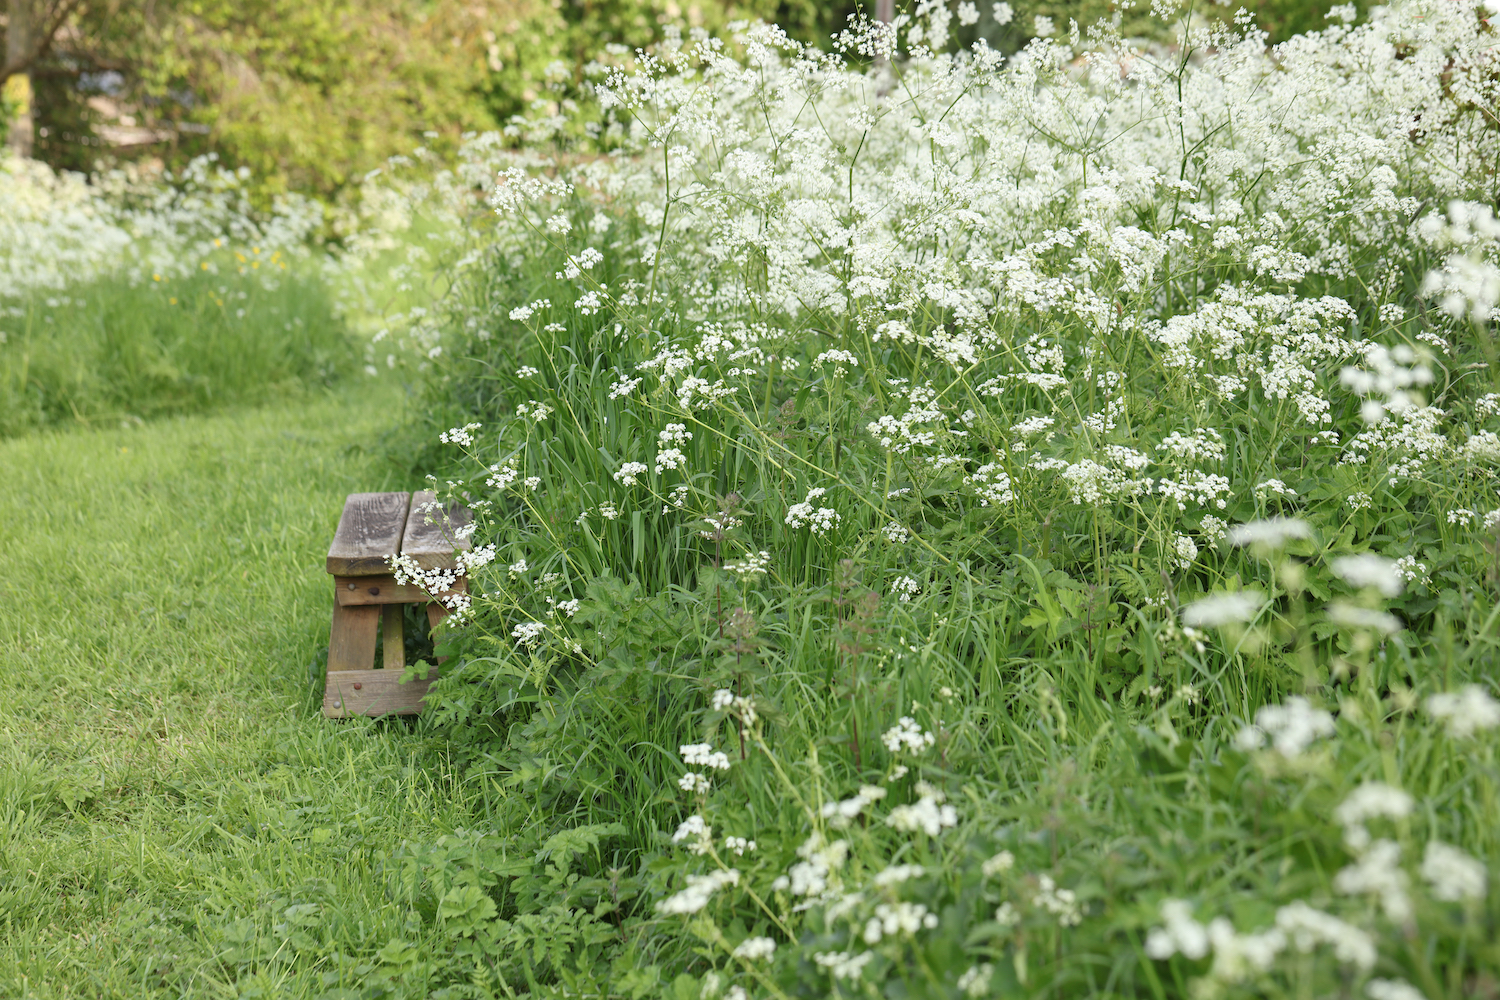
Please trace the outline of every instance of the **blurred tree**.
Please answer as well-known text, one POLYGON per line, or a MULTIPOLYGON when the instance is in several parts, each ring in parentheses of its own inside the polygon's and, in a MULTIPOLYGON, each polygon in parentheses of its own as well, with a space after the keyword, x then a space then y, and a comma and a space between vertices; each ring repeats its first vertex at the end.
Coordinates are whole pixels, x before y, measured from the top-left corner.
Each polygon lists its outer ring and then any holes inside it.
POLYGON ((7 126, 6 141, 19 156, 30 156, 33 148, 33 90, 31 78, 33 66, 47 55, 60 28, 79 5, 80 0, 53 0, 47 3, 36 0, 8 0, 6 8, 6 41, 3 61, 0 65, 0 82, 3 86, 3 95, 0 99, 0 122, 7 126))
MULTIPOLYGON (((136 151, 171 163, 208 150, 218 151, 230 164, 250 166, 271 188, 294 187, 331 193, 393 153, 408 151, 430 131, 455 140, 463 129, 496 127, 496 117, 486 94, 506 46, 489 30, 493 25, 514 26, 513 34, 552 10, 544 0, 158 0, 88 0, 79 6, 34 74, 39 156, 58 166, 86 170, 107 144, 117 154, 136 151)), ((535 64, 544 54, 527 52, 523 32, 521 45, 511 45, 513 60, 535 64)))

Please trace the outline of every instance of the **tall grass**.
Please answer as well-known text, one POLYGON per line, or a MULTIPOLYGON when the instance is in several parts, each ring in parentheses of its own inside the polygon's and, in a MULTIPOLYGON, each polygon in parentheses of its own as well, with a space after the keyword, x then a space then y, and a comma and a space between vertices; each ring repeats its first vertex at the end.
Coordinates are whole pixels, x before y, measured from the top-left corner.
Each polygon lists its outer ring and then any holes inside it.
POLYGON ((87 425, 198 411, 238 401, 252 402, 301 387, 324 385, 358 365, 361 345, 350 335, 350 321, 368 308, 368 279, 353 256, 334 257, 322 239, 326 208, 297 194, 278 197, 269 206, 253 203, 247 170, 228 171, 211 155, 194 159, 179 172, 148 176, 132 168, 85 176, 53 172, 40 163, 0 156, 0 435, 66 423, 87 425))
MULTIPOLYGON (((117 274, 16 300, 0 324, 0 433, 8 435, 59 424, 100 425, 266 400, 276 395, 326 385, 355 369, 359 353, 324 277, 299 264, 270 281, 226 268, 140 282, 117 274)), ((267 254, 267 269, 282 267, 281 254, 267 254)))

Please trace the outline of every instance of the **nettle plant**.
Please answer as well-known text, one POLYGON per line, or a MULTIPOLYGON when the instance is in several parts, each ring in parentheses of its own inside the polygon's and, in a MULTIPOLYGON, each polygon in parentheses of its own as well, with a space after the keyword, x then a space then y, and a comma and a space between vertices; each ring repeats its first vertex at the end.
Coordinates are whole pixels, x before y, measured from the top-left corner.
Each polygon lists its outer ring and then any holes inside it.
MULTIPOLYGON (((1493 988, 1495 909, 1488 890, 1497 707, 1478 680, 1492 643, 1500 379, 1490 325, 1500 293, 1500 233, 1491 210, 1500 160, 1500 66, 1485 7, 1463 1, 1386 7, 1355 28, 1353 7, 1335 8, 1330 29, 1268 50, 1247 17, 1212 29, 1161 3, 1181 32, 1170 62, 1134 48, 1107 23, 1035 40, 1009 61, 984 48, 947 52, 951 25, 973 11, 927 2, 888 25, 856 17, 827 54, 757 23, 727 41, 699 35, 591 66, 585 125, 608 155, 506 164, 488 195, 498 221, 464 258, 431 382, 442 407, 465 414, 447 489, 466 495, 496 560, 476 580, 472 622, 447 642, 462 664, 437 683, 433 713, 482 770, 499 766, 515 795, 496 808, 515 831, 605 823, 623 846, 594 870, 517 883, 516 914, 555 905, 617 923, 623 955, 674 974, 676 996, 1085 992, 1092 994, 1457 996, 1493 988)), ((547 973, 576 986, 610 974, 586 963, 547 973)))

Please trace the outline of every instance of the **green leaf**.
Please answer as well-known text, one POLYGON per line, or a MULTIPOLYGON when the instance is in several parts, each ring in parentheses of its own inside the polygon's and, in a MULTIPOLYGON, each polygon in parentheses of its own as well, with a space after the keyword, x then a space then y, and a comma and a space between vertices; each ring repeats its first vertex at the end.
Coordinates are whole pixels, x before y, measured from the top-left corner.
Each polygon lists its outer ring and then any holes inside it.
POLYGON ((438 908, 438 917, 449 934, 456 936, 470 936, 484 923, 494 918, 498 912, 495 903, 481 887, 473 885, 463 885, 451 889, 442 899, 438 908))
POLYGON ((566 873, 575 857, 597 847, 601 840, 608 837, 626 835, 627 829, 617 821, 605 824, 595 824, 562 830, 547 839, 536 856, 537 861, 550 861, 561 872, 566 873))
POLYGON ((682 973, 675 978, 672 985, 672 992, 675 1000, 698 1000, 700 989, 699 982, 697 978, 687 973, 682 973))

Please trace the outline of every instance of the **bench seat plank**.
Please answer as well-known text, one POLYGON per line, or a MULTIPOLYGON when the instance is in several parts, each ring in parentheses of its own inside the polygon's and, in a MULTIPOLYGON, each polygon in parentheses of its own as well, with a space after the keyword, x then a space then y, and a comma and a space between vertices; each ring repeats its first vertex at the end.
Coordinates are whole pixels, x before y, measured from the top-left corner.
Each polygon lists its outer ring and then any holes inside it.
POLYGON ((327 572, 337 576, 368 576, 389 574, 390 569, 385 557, 399 553, 410 504, 410 495, 400 492, 383 493, 356 493, 348 496, 326 562, 327 572))
POLYGON ((345 718, 353 715, 378 716, 390 714, 408 715, 421 713, 423 699, 437 675, 437 670, 429 671, 427 681, 414 679, 406 684, 399 683, 403 670, 368 670, 332 672, 327 681, 322 710, 328 718, 345 718))
POLYGON ((456 502, 450 502, 442 512, 424 510, 425 505, 432 503, 436 498, 432 491, 420 491, 413 493, 401 545, 401 552, 410 557, 425 570, 455 569, 454 550, 470 550, 471 544, 469 537, 456 538, 456 530, 471 523, 472 513, 468 508, 456 502), (427 523, 430 517, 435 523, 427 523))

